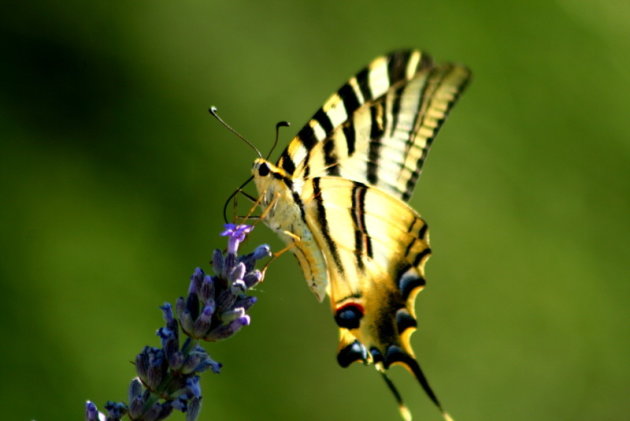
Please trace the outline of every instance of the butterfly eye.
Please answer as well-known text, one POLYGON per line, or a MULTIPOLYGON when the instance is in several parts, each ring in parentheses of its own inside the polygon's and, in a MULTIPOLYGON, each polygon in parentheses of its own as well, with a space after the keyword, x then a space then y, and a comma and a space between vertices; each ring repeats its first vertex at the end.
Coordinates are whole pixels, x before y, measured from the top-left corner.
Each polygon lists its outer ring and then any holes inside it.
POLYGON ((263 177, 267 176, 270 172, 268 165, 264 163, 259 166, 258 171, 260 176, 263 177))

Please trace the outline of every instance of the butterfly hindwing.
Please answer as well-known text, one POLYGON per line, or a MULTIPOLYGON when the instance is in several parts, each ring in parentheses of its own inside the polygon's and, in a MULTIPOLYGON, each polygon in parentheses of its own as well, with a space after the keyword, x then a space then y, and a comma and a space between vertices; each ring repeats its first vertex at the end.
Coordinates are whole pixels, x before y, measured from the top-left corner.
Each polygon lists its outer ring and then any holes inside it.
MULTIPOLYGON (((328 264, 330 305, 339 328, 338 362, 344 367, 355 361, 372 362, 381 373, 393 365, 402 365, 415 376, 432 401, 441 409, 439 402, 419 366, 410 343, 410 337, 416 329, 415 298, 425 285, 424 266, 431 253, 427 223, 404 202, 377 188, 370 187, 362 183, 338 177, 319 177, 307 180, 302 189, 305 219, 328 264), (332 229, 329 224, 322 224, 321 220, 336 221, 332 229)), ((406 414, 406 409, 392 383, 385 377, 397 397, 402 412, 406 414)))
POLYGON ((387 345, 397 345, 413 356, 407 335, 401 339, 401 335, 406 332, 409 319, 398 328, 396 324, 396 314, 401 308, 410 317, 415 319, 414 302, 416 295, 424 285, 424 265, 430 254, 429 241, 427 225, 410 206, 379 189, 370 187, 362 183, 338 177, 320 177, 307 180, 302 190, 305 219, 317 244, 321 246, 330 276, 329 291, 330 301, 334 312, 351 302, 364 308, 361 317, 369 319, 364 333, 354 330, 354 334, 368 349, 373 346, 385 353, 387 345), (319 221, 335 221, 334 227, 319 221))

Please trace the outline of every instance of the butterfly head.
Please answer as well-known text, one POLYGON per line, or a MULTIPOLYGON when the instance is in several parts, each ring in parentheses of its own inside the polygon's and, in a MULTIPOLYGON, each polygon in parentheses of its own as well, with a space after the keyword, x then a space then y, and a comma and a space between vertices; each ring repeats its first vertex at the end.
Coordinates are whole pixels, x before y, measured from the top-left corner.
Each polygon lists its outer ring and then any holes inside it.
POLYGON ((273 197, 283 193, 290 192, 291 183, 291 179, 284 170, 280 168, 268 161, 262 158, 258 158, 254 162, 252 169, 252 173, 257 190, 262 197, 262 204, 264 205, 270 203, 273 197))
POLYGON ((254 162, 252 170, 253 175, 255 179, 264 178, 270 176, 271 172, 277 170, 275 166, 266 160, 262 158, 257 158, 254 162))

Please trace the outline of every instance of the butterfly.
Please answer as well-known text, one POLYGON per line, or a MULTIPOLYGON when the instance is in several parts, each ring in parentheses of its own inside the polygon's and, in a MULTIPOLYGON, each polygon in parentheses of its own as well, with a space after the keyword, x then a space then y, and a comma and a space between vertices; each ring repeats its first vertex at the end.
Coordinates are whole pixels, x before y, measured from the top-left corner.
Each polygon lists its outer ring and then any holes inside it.
POLYGON ((431 253, 427 224, 408 203, 435 135, 470 78, 470 70, 459 64, 435 64, 429 55, 417 50, 400 50, 376 58, 332 95, 290 142, 275 165, 264 158, 255 159, 252 171, 264 223, 279 235, 296 257, 308 285, 319 301, 329 297, 334 319, 339 329, 338 363, 344 368, 356 361, 375 365, 394 394, 404 419, 410 420, 411 416, 398 391, 384 372, 393 365, 401 365, 413 374, 431 400, 441 411, 445 419, 451 418, 443 409, 419 365, 410 344, 410 336, 416 330, 415 298, 425 285, 425 264, 431 253))

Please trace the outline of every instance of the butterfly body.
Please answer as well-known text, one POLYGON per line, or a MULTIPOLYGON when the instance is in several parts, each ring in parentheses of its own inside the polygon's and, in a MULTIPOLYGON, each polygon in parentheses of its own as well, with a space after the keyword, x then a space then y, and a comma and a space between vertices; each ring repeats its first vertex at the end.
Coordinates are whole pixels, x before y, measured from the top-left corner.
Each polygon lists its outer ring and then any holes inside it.
POLYGON ((401 50, 375 59, 331 96, 290 143, 275 165, 261 158, 255 161, 252 173, 260 198, 263 221, 291 247, 310 287, 320 301, 328 294, 335 321, 339 328, 338 363, 344 367, 355 361, 374 364, 396 396, 404 418, 411 418, 393 384, 385 375, 385 370, 395 364, 402 365, 416 377, 432 401, 442 409, 416 360, 410 344, 410 337, 417 327, 414 305, 416 295, 425 285, 424 266, 431 253, 427 225, 417 212, 406 203, 412 192, 433 139, 450 108, 464 87, 470 75, 465 67, 452 64, 434 65, 430 57, 416 50, 401 50))
POLYGON ((287 175, 284 170, 263 159, 255 160, 253 171, 255 184, 259 192, 261 192, 260 203, 261 208, 265 210, 266 215, 263 219, 268 227, 274 231, 287 245, 291 245, 292 251, 298 260, 304 274, 306 282, 319 301, 323 301, 326 295, 328 286, 328 276, 325 261, 321 250, 316 243, 311 230, 302 216, 303 212, 301 206, 302 183, 287 175))

